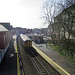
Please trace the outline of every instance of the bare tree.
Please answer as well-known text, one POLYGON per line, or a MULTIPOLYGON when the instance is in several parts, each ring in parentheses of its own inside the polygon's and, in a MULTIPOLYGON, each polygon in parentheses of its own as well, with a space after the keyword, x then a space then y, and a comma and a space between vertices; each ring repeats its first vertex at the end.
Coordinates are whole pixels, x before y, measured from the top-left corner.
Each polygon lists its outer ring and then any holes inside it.
POLYGON ((75 0, 64 0, 66 5, 66 7, 68 7, 74 4, 75 4, 75 0))
MULTIPOLYGON (((63 25, 64 24, 64 26, 63 27, 66 28, 66 30, 68 31, 68 34, 69 34, 68 39, 70 38, 70 34, 72 32, 72 29, 74 26, 73 26, 74 25, 73 23, 74 23, 74 18, 75 18, 74 14, 75 15, 75 11, 74 11, 74 8, 70 9, 69 10, 67 9, 70 6, 74 4, 75 4, 75 0, 64 0, 64 2, 58 3, 60 7, 62 8, 62 10, 64 10, 62 14, 63 14, 63 18, 61 17, 62 18, 63 24, 60 24, 63 25), (67 10, 67 11, 64 11, 67 10), (64 22, 65 21, 65 22, 64 22), (64 23, 65 23, 65 24, 64 23)), ((75 7, 75 5, 73 7, 75 7)), ((61 0, 62 1, 62 0, 61 0)))
POLYGON ((60 10, 61 12, 65 9, 69 7, 74 4, 75 4, 75 0, 59 0, 58 4, 57 2, 59 8, 59 12, 60 10))
POLYGON ((54 44, 54 39, 53 35, 54 29, 54 18, 56 14, 56 2, 51 0, 47 0, 49 1, 44 2, 43 9, 43 17, 45 21, 48 25, 50 32, 51 37, 54 44))

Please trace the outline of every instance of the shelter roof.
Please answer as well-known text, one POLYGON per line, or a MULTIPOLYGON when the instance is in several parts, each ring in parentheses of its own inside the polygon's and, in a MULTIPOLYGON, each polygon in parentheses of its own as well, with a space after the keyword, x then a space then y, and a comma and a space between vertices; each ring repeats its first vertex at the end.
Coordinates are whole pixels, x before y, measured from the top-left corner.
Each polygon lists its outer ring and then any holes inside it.
POLYGON ((7 32, 9 30, 7 29, 2 25, 0 23, 0 32, 7 32))

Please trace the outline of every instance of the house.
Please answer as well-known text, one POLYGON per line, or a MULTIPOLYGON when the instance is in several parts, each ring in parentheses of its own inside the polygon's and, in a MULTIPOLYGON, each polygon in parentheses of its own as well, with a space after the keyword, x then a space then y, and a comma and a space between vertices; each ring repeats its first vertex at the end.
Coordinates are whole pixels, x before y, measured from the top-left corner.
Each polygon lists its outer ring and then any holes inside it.
MULTIPOLYGON (((73 32, 73 29, 75 26, 75 4, 73 4, 73 5, 65 9, 54 18, 54 31, 55 37, 56 39, 60 39, 65 36, 66 38, 67 40, 68 38, 70 33, 70 38, 71 40, 73 37, 71 33, 73 32), (71 31, 72 32, 70 32, 70 31, 71 31)), ((73 33, 73 34, 74 34, 75 33, 73 33)))

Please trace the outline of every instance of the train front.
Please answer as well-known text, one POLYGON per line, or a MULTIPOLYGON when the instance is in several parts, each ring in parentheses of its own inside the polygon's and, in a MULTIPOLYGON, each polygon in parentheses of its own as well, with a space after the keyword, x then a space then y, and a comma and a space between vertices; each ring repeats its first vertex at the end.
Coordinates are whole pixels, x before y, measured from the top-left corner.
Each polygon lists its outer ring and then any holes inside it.
POLYGON ((32 47, 32 41, 30 40, 25 40, 24 44, 24 48, 25 47, 29 48, 32 47))

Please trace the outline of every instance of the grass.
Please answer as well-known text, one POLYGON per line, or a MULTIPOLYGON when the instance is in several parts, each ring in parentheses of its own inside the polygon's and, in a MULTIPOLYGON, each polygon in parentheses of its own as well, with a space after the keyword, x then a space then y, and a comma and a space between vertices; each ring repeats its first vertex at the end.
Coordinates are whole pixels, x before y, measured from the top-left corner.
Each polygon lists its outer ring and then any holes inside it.
POLYGON ((64 49, 61 47, 57 45, 55 45, 51 43, 47 43, 47 46, 51 48, 53 50, 54 50, 62 56, 70 63, 75 66, 75 56, 72 56, 70 52, 68 52, 64 49))

